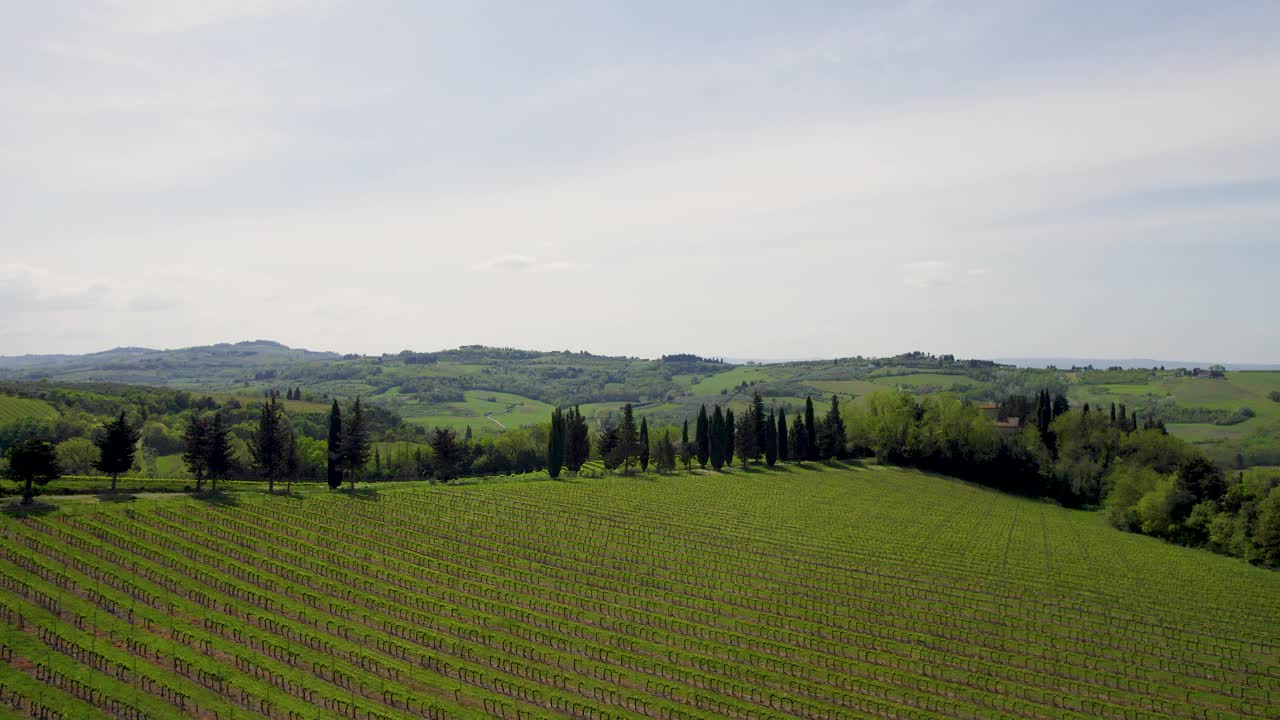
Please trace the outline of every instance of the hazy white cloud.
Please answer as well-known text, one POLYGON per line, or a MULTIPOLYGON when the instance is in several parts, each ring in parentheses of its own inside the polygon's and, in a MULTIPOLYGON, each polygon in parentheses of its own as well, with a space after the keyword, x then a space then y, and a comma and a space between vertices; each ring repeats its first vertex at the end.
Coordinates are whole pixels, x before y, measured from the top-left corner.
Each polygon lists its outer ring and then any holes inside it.
POLYGON ((161 34, 178 33, 245 20, 259 20, 279 15, 327 9, 335 4, 335 0, 101 0, 89 3, 80 17, 109 31, 144 34, 161 34))
POLYGON ((950 268, 946 262, 931 260, 899 264, 898 269, 905 284, 912 287, 922 288, 939 287, 949 284, 952 280, 950 268))
MULTIPOLYGON (((16 307, 63 307, 68 337, 101 338, 99 346, 263 337, 346 350, 424 349, 468 342, 586 347, 629 354, 679 351, 766 358, 782 342, 801 355, 898 351, 927 343, 940 352, 1016 355, 1036 350, 973 323, 995 309, 1010 322, 1037 312, 1024 285, 1047 272, 1104 275, 1149 297, 1170 297, 1173 317, 1231 301, 1250 326, 1264 326, 1264 283, 1247 273, 1274 260, 1280 203, 1263 193, 1170 207, 1115 200, 1170 187, 1228 185, 1280 176, 1280 50, 1239 41, 1251 23, 1216 12, 1210 33, 1200 17, 1125 33, 1082 18, 1089 49, 1051 49, 1028 4, 957 11, 946 4, 914 3, 782 26, 768 18, 719 31, 715 42, 644 44, 627 31, 533 26, 542 13, 513 5, 501 34, 475 8, 391 3, 380 13, 329 2, 170 2, 101 3, 29 33, 28 51, 0 51, 0 179, 9 226, 0 256, 29 268, 0 285, 16 307), (766 318, 788 336, 765 338, 746 324, 685 322, 690 291, 749 281, 822 309, 814 322, 860 328, 847 337, 766 318), (1262 248, 1221 291, 1201 298, 1178 291, 1206 261, 1188 252, 1230 241, 1262 248), (466 297, 467 313, 434 313, 431 329, 403 320, 466 297), (77 327, 75 308, 115 311, 112 318, 77 327), (182 328, 163 326, 163 310, 184 299, 182 328), (637 326, 624 330, 608 320, 628 311, 637 326), (571 287, 549 271, 576 269, 571 287), (139 275, 154 295, 133 294, 139 275), (980 278, 999 273, 999 294, 980 278), (574 312, 578 323, 546 321, 574 312), (551 311, 534 313, 529 296, 551 311)), ((1234 343, 1231 357, 1280 355, 1275 338, 1170 332, 1156 323, 1105 338, 1090 327, 1107 318, 1103 306, 1079 311, 1081 327, 1025 342, 1131 342, 1115 354, 1213 356, 1197 344, 1234 343)), ((9 315, 0 319, 5 338, 31 329, 9 315)), ((1070 346, 1044 352, 1106 354, 1106 349, 1070 346)))
POLYGON ((178 308, 186 301, 176 296, 131 289, 105 278, 54 271, 46 268, 10 263, 0 265, 0 306, 16 312, 64 312, 87 313, 110 312, 153 312, 178 308))
POLYGON ((562 261, 540 261, 533 257, 517 254, 509 254, 490 258, 476 265, 476 269, 486 271, 513 272, 562 270, 571 267, 569 263, 562 261))
POLYGON ((16 312, 45 312, 69 310, 90 310, 109 300, 109 289, 105 283, 85 280, 51 272, 47 269, 21 264, 0 264, 0 305, 16 312))

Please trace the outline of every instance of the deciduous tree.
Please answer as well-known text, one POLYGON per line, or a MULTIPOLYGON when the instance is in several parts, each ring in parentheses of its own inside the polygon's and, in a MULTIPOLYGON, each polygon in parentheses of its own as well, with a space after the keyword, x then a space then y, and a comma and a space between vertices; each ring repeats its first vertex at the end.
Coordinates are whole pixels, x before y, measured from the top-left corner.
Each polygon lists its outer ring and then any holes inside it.
POLYGON ((92 441, 84 437, 73 437, 58 443, 55 447, 58 463, 63 472, 73 475, 85 475, 93 471, 94 463, 97 458, 97 450, 92 441))
POLYGON ((58 465, 54 446, 46 440, 39 438, 28 438, 13 445, 5 452, 8 463, 3 472, 4 478, 23 484, 21 504, 31 506, 35 493, 34 485, 42 486, 62 475, 58 465))

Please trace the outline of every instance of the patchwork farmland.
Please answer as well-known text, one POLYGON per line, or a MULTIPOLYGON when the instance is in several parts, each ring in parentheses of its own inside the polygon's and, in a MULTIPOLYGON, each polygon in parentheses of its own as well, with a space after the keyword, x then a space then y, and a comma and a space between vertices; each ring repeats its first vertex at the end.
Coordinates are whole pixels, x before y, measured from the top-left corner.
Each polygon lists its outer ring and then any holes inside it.
POLYGON ((1217 718, 1274 718, 1280 692, 1280 575, 1235 560, 1110 530, 1096 513, 1073 511, 911 471, 870 466, 833 469, 792 465, 768 470, 369 490, 366 494, 320 493, 302 499, 234 494, 223 504, 181 499, 59 506, 57 513, 1 519, 0 717, 128 718, 694 717, 1217 718))

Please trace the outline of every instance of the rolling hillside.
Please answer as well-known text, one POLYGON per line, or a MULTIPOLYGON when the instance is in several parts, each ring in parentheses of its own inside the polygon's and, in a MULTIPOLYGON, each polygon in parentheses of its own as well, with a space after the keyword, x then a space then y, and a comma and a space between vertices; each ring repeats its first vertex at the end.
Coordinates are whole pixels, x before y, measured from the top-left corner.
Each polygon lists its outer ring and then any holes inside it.
POLYGON ((385 489, 357 497, 325 492, 303 500, 244 496, 227 507, 186 500, 86 506, 24 521, 1 519, 5 682, 9 692, 72 717, 95 718, 132 708, 158 718, 176 715, 358 717, 666 716, 1088 718, 1270 717, 1280 686, 1280 575, 1233 560, 1110 530, 1098 517, 909 471, 879 468, 820 470, 791 467, 717 475, 644 476, 426 489, 385 489))
POLYGON ((13 422, 24 418, 47 419, 56 417, 58 413, 52 406, 38 399, 19 397, 10 395, 0 394, 0 425, 13 422))

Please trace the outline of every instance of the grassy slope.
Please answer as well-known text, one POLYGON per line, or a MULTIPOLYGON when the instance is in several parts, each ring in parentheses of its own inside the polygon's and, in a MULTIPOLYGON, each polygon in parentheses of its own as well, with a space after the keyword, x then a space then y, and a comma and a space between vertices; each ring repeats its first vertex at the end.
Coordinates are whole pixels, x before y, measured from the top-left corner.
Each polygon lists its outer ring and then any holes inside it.
POLYGON ((1268 393, 1280 389, 1280 372, 1268 371, 1229 372, 1225 379, 1178 377, 1166 372, 1147 384, 1078 385, 1072 389, 1073 402, 1090 402, 1103 407, 1114 401, 1131 403, 1138 399, 1159 399, 1172 398, 1180 407, 1200 407, 1229 411, 1247 407, 1255 411, 1257 417, 1237 424, 1224 426, 1207 423, 1177 423, 1168 425, 1170 433, 1195 443, 1213 443, 1243 439, 1260 432, 1272 432, 1280 418, 1280 404, 1269 399, 1268 393))
POLYGON ((17 397, 8 395, 0 395, 0 425, 25 418, 44 419, 56 417, 58 413, 53 407, 41 400, 37 399, 17 397))
MULTIPOLYGON (((88 588, 112 598, 122 595, 41 554, 43 565, 68 574, 76 587, 58 592, 67 612, 159 649, 159 658, 138 666, 226 716, 229 702, 172 672, 172 652, 284 707, 303 709, 299 700, 200 650, 199 638, 210 637, 217 653, 244 655, 327 698, 336 691, 307 668, 336 668, 372 691, 337 695, 391 715, 382 690, 436 699, 455 716, 482 716, 487 700, 547 713, 465 675, 441 675, 377 646, 374 637, 528 688, 630 717, 626 705, 609 705, 609 690, 708 717, 761 709, 771 694, 822 712, 839 696, 863 713, 996 717, 1014 697, 1034 717, 1124 716, 1159 700, 1165 717, 1244 709, 1231 695, 1244 692, 1259 717, 1266 692, 1280 694, 1280 575, 1225 558, 1114 531, 1097 514, 1063 509, 924 474, 875 466, 848 470, 763 469, 745 473, 595 479, 427 489, 378 488, 361 501, 321 491, 303 500, 244 496, 238 507, 217 508, 181 499, 113 506, 85 505, 44 517, 38 527, 0 518, 3 532, 52 542, 47 527, 67 529, 98 544, 120 553, 132 537, 154 549, 145 557, 115 556, 164 570, 183 591, 172 593, 102 556, 93 561, 159 598, 155 610, 133 603, 153 624, 128 625, 92 608, 88 588), (268 625, 245 626, 242 615, 222 611, 221 591, 197 580, 191 557, 209 558, 202 571, 271 598, 270 609, 231 602, 330 643, 328 651, 281 640, 268 625), (324 608, 330 591, 352 589, 371 599, 338 602, 351 610, 311 628, 293 618, 312 614, 301 593, 314 593, 324 608), (301 653, 292 666, 209 629, 203 617, 301 653), (406 602, 399 578, 427 600, 426 625, 388 612, 386 602, 406 602), (266 552, 249 563, 224 556, 215 528, 266 552), (367 624, 381 619, 447 641, 429 652, 402 631, 394 638, 367 624), (490 666, 490 654, 568 677, 568 685, 539 684, 539 673, 490 666), (329 552, 304 550, 313 543, 360 553, 350 568, 334 567, 329 552), (263 589, 231 568, 252 568, 288 593, 263 589), (212 609, 185 592, 189 586, 220 601, 212 609), (169 640, 170 626, 194 636, 186 646, 169 640), (372 569, 378 580, 330 583, 372 569), (692 677, 720 678, 714 687, 690 685, 692 677), (399 667, 393 680, 369 670, 399 667), (303 560, 322 573, 297 571, 303 560)), ((58 625, 63 636, 81 637, 68 620, 57 621, 24 596, 8 595, 2 602, 24 612, 34 626, 8 632, 8 644, 29 657, 41 648, 35 626, 58 625)), ((83 678, 128 699, 132 690, 80 665, 83 678)), ((39 589, 56 590, 22 567, 1 560, 4 571, 39 589)), ((48 688, 45 701, 78 710, 61 692, 48 688)), ((143 691, 140 700, 161 715, 164 701, 143 691)), ((98 648, 126 661, 127 648, 98 648)), ((65 669, 77 668, 73 659, 53 653, 65 669)))
POLYGON ((432 407, 436 412, 406 416, 405 420, 428 427, 446 427, 461 431, 469 424, 477 434, 492 434, 502 431, 498 423, 509 428, 515 428, 534 423, 546 422, 552 410, 551 405, 513 394, 480 390, 464 392, 465 400, 432 407))

